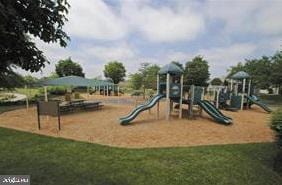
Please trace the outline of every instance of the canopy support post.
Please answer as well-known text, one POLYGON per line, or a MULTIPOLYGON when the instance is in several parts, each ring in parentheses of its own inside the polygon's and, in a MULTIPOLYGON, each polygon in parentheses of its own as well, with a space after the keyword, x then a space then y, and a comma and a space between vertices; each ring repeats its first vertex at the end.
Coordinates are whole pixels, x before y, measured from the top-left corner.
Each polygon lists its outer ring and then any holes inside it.
POLYGON ((170 98, 168 97, 170 97, 169 93, 170 87, 170 75, 171 74, 167 73, 167 77, 166 88, 166 101, 167 107, 166 120, 169 120, 170 114, 170 98))

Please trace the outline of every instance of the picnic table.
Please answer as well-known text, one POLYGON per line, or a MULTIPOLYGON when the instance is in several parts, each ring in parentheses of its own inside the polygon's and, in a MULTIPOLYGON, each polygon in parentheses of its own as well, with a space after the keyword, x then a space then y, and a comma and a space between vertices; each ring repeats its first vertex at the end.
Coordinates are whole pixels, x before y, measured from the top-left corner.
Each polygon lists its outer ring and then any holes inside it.
POLYGON ((82 110, 97 110, 103 107, 103 105, 98 101, 92 101, 88 100, 88 101, 81 99, 77 99, 79 100, 76 100, 68 102, 62 102, 60 105, 60 112, 63 113, 68 113, 77 111, 82 110))

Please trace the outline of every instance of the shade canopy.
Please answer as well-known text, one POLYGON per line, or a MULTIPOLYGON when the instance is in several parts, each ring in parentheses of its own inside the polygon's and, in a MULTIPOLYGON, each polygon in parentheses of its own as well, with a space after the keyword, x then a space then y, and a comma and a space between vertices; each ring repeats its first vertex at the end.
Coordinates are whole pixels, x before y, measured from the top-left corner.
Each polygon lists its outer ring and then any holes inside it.
POLYGON ((160 75, 168 74, 177 75, 182 75, 184 72, 180 67, 173 63, 169 63, 171 64, 168 64, 162 67, 159 72, 160 75))
POLYGON ((240 71, 231 76, 231 79, 239 80, 244 79, 250 78, 250 75, 247 73, 243 71, 240 71))
POLYGON ((81 87, 87 87, 100 86, 111 85, 115 85, 112 83, 107 81, 101 80, 89 79, 78 76, 65 76, 67 77, 62 77, 54 79, 52 79, 41 82, 41 85, 48 86, 64 86, 81 87))

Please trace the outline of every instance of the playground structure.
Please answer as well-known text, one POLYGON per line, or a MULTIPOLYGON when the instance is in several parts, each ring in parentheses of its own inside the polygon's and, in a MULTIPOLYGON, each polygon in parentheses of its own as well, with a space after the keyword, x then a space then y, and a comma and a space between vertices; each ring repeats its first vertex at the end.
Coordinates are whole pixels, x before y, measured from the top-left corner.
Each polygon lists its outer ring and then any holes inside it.
POLYGON ((177 102, 178 111, 178 116, 181 120, 182 117, 182 108, 183 104, 188 104, 188 117, 193 119, 194 115, 194 108, 197 108, 200 116, 203 110, 209 114, 216 122, 223 124, 228 125, 232 123, 232 119, 226 116, 211 103, 209 101, 203 100, 204 94, 204 88, 192 85, 187 89, 189 89, 186 93, 183 89, 183 70, 176 65, 171 63, 164 66, 160 70, 157 77, 157 95, 148 100, 145 104, 142 104, 138 106, 127 115, 127 116, 120 118, 120 123, 123 125, 127 125, 131 123, 140 113, 146 110, 150 109, 157 104, 157 116, 159 119, 159 102, 162 98, 166 98, 166 120, 169 120, 173 108, 173 104, 177 102), (186 99, 183 99, 183 94, 188 95, 186 99))
POLYGON ((224 87, 218 90, 215 97, 215 104, 217 108, 222 108, 226 110, 235 111, 240 110, 247 109, 251 108, 252 104, 256 104, 270 114, 271 110, 270 108, 269 108, 256 97, 253 92, 254 92, 254 88, 252 86, 252 81, 249 74, 243 71, 240 71, 231 76, 230 86, 228 87, 224 87))

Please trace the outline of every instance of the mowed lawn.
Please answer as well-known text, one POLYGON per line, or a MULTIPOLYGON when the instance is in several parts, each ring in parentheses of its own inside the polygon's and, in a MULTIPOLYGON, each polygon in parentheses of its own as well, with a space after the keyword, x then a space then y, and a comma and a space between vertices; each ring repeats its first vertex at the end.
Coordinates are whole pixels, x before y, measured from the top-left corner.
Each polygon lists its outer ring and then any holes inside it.
POLYGON ((74 184, 79 185, 97 184, 98 185, 131 185, 155 185, 162 184, 166 185, 193 184, 229 184, 240 185, 253 184, 260 185, 282 184, 282 176, 272 170, 273 160, 277 151, 275 144, 271 143, 212 146, 207 146, 180 148, 146 149, 127 149, 115 148, 93 144, 37 135, 1 128, 0 129, 0 174, 30 174, 32 179, 32 185, 38 184, 43 185, 70 185, 74 184))

